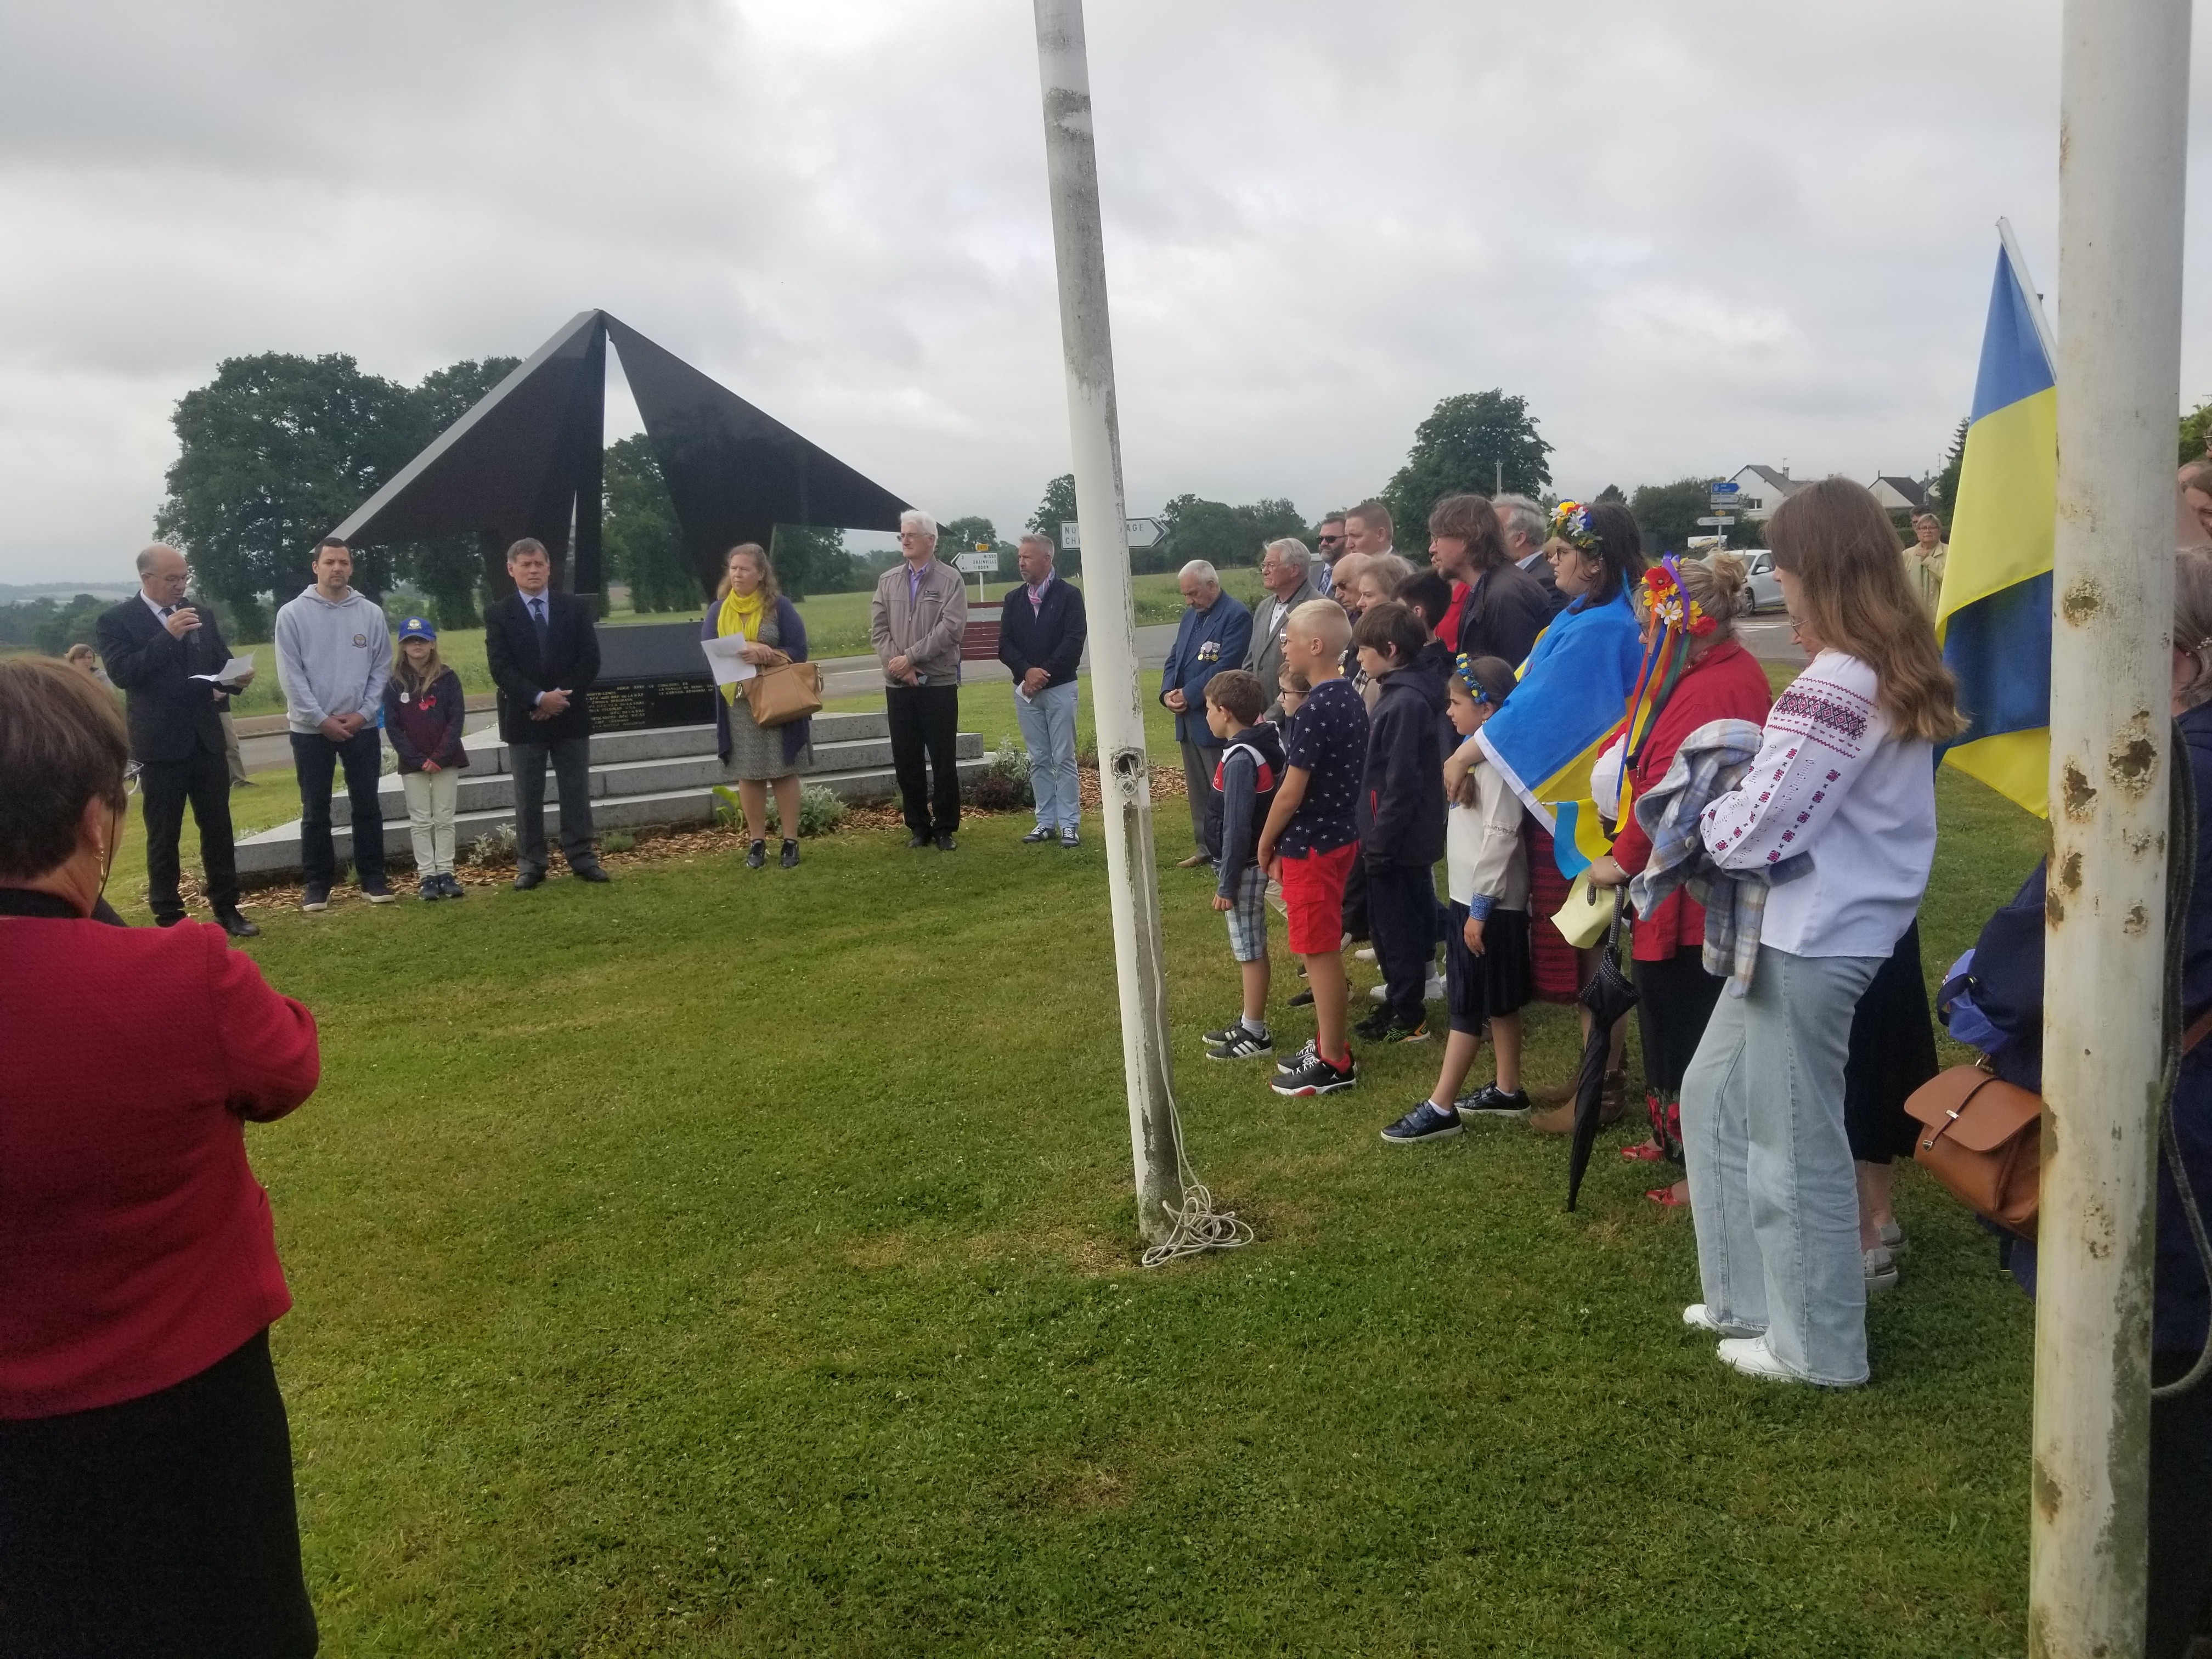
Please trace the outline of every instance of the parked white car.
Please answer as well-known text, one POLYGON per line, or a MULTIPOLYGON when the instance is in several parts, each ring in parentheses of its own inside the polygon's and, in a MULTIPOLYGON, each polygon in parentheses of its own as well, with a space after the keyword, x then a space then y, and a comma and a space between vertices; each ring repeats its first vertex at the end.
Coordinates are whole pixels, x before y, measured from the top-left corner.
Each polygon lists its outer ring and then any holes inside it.
POLYGON ((1744 556, 1747 558, 1747 606, 1752 614, 1784 608, 1784 602, 1775 570, 1772 552, 1769 550, 1748 550, 1744 556))

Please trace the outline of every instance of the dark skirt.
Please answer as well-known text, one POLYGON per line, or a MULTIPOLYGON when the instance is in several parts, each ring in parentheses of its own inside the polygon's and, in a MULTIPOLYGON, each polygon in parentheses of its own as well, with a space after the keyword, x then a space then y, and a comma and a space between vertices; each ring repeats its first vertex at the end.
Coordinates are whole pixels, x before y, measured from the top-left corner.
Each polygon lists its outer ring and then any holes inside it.
POLYGON ((1446 988, 1450 1030, 1468 1034, 1481 1033, 1489 1018, 1516 1012, 1532 999, 1529 917, 1523 911, 1494 910, 1484 927, 1485 952, 1479 957, 1468 949, 1463 933, 1468 908, 1455 901, 1449 905, 1445 945, 1446 988))
POLYGON ((52 1418, 0 1422, 0 1659, 294 1659, 315 1653, 319 1637, 301 1563, 288 1423, 264 1331, 223 1360, 185 1381, 138 1400, 52 1418))
POLYGON ((1723 980, 1705 971, 1700 949, 1688 947, 1662 961, 1637 960, 1633 966, 1644 1073, 1650 1089, 1663 1098, 1678 1097, 1684 1078, 1723 987, 1723 980))
POLYGON ((1553 837, 1532 818, 1527 820, 1524 830, 1530 882, 1530 912, 1532 919, 1534 997, 1550 1003, 1571 1004, 1577 1002, 1583 981, 1578 954, 1559 931, 1552 919, 1566 902, 1571 886, 1556 865, 1553 837))
POLYGON ((1912 1154, 1917 1125, 1903 1109, 1909 1096, 1936 1074, 1938 1065, 1931 1017, 1923 976, 1916 919, 1903 935, 1861 998, 1853 1019, 1844 1077, 1844 1114, 1847 1135, 1854 1161, 1883 1164, 1912 1154))

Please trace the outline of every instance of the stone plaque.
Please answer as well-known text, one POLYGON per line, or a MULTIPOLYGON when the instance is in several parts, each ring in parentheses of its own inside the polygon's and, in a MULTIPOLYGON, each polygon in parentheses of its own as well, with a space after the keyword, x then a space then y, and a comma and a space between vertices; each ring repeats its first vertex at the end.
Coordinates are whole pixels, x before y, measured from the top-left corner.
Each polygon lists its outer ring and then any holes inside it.
POLYGON ((715 685, 701 648, 698 622, 689 622, 599 628, 598 635, 602 658, 600 674, 586 694, 594 730, 606 732, 713 722, 715 685))

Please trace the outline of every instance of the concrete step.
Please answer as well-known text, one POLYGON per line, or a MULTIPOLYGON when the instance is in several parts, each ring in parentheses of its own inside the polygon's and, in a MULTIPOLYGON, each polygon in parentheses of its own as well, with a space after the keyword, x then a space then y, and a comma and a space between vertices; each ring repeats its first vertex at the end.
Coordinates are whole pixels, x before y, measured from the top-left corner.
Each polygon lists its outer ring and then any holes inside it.
MULTIPOLYGON (((713 748, 710 728, 681 728, 709 731, 709 742, 703 752, 678 752, 665 757, 594 763, 590 774, 591 793, 596 799, 665 793, 732 782, 713 748)), ((799 768, 801 777, 811 783, 820 775, 872 771, 890 767, 890 744, 887 737, 815 743, 811 766, 799 768)), ((459 811, 463 813, 511 808, 516 799, 512 774, 481 768, 472 750, 471 765, 460 774, 459 811)), ((386 822, 405 819, 404 788, 398 774, 386 775, 379 787, 382 816, 386 822)), ((985 750, 980 733, 959 733, 957 753, 962 761, 981 757, 985 750)), ((351 803, 343 793, 331 801, 334 823, 351 823, 351 803)), ((557 800, 557 782, 548 768, 543 799, 550 803, 557 800)))
MULTIPOLYGON (((595 766, 714 752, 714 728, 710 724, 592 734, 592 763, 595 766)), ((831 743, 888 738, 887 715, 882 711, 820 714, 813 718, 812 739, 817 747, 831 743)), ((510 769, 506 745, 501 742, 495 728, 489 727, 465 738, 472 771, 504 773, 510 769)))
MULTIPOLYGON (((701 824, 711 822, 719 799, 707 785, 594 799, 592 811, 595 830, 701 824)), ((296 820, 241 840, 237 846, 238 872, 248 884, 296 878, 301 870, 299 823, 296 820)), ((868 803, 890 799, 896 795, 896 777, 888 765, 812 774, 806 781, 825 787, 848 801, 868 803)), ((456 814, 456 846, 461 850, 489 830, 514 823, 512 805, 456 814)), ((387 819, 383 827, 386 861, 400 867, 412 863, 411 842, 403 810, 397 819, 387 819)), ((342 823, 332 830, 336 855, 342 863, 351 856, 353 830, 342 823)), ((977 754, 958 763, 963 780, 974 778, 988 763, 977 739, 977 754)), ((557 845, 557 810, 548 809, 548 842, 557 845)))

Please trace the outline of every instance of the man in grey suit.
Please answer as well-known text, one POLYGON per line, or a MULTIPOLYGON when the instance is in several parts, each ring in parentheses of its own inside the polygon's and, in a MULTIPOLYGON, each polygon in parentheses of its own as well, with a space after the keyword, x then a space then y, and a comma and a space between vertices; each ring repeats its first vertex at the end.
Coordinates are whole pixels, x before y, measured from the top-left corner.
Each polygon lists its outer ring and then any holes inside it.
POLYGON ((910 508, 900 515, 901 562, 885 571, 876 586, 871 610, 871 639, 885 675, 889 739, 911 848, 954 852, 960 809, 957 752, 961 650, 969 612, 964 578, 935 556, 937 526, 930 515, 910 508))
POLYGON ((1260 571, 1264 594, 1253 607, 1250 641, 1242 666, 1259 678, 1263 690, 1272 698, 1267 716, 1279 720, 1279 683, 1285 647, 1285 633, 1290 614, 1300 605, 1318 597, 1311 579, 1315 556, 1301 540, 1289 537, 1265 544, 1260 571))

